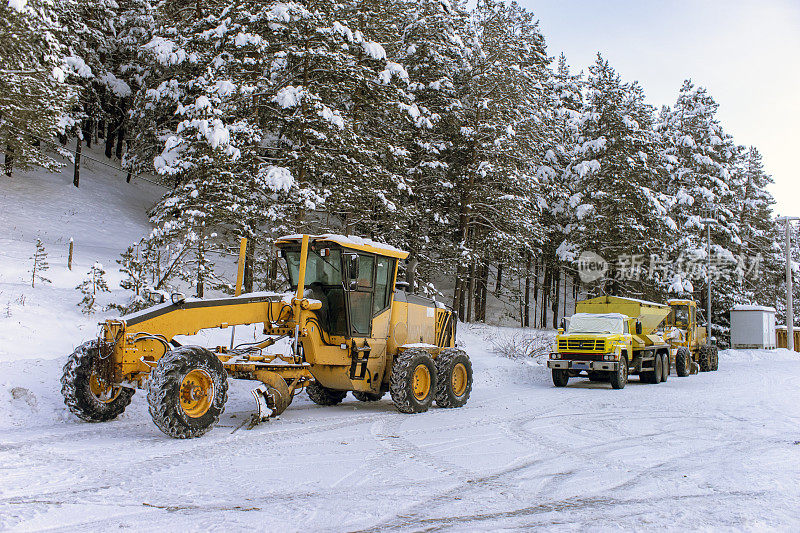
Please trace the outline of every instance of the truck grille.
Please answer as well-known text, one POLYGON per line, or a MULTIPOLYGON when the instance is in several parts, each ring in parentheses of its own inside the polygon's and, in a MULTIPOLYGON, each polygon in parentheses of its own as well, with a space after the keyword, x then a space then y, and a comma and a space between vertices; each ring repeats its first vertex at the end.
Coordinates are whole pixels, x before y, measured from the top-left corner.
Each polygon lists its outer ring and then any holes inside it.
POLYGON ((604 350, 604 340, 591 340, 569 339, 563 339, 558 341, 559 350, 574 350, 591 351, 604 350))

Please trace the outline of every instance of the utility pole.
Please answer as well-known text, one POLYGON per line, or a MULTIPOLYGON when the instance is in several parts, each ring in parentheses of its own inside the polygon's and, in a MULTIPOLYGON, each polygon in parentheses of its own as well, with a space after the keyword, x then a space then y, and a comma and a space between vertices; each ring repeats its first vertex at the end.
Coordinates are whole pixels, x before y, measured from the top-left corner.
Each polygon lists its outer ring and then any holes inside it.
POLYGON ((792 273, 791 250, 791 221, 800 219, 800 217, 782 217, 778 219, 785 221, 785 246, 786 268, 786 284, 787 290, 786 313, 787 337, 787 347, 790 351, 794 351, 793 316, 793 290, 792 273))
POLYGON ((708 217, 709 218, 701 218, 700 222, 706 225, 707 233, 707 310, 708 314, 707 319, 708 328, 707 326, 708 343, 712 344, 713 337, 712 328, 712 298, 711 275, 711 253, 710 249, 711 237, 710 229, 712 224, 718 224, 716 219, 708 217))

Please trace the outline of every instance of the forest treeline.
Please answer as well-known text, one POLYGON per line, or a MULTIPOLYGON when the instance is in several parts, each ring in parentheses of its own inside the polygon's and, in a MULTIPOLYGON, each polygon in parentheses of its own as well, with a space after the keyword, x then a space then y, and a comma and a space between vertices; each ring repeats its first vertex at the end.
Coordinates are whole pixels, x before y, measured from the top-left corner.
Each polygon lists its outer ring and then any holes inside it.
POLYGON ((97 143, 132 176, 155 174, 170 190, 150 212, 155 231, 125 253, 122 262, 132 290, 167 290, 177 282, 189 283, 197 294, 227 287, 214 264, 214 251, 236 248, 239 237, 249 238, 247 288, 272 288, 280 274, 270 245, 278 235, 306 231, 356 234, 384 241, 411 252, 403 275, 415 291, 436 292, 433 282, 455 279, 452 302, 464 320, 486 321, 488 304, 498 299, 521 325, 552 326, 574 295, 608 293, 659 300, 688 294, 703 302, 707 264, 715 284, 715 324, 724 338, 733 303, 775 304, 782 287, 780 235, 767 186, 771 183, 757 148, 738 145, 717 118, 718 105, 705 88, 676 79, 676 99, 669 107, 653 108, 639 83, 623 79, 600 53, 588 71, 576 72, 563 56, 550 56, 535 15, 515 3, 481 0, 472 9, 458 0, 393 0, 276 2, 249 0, 11 0, 0 5, 0 147, 5 153, 5 174, 34 166, 56 168, 58 151, 79 163, 80 147, 97 143), (589 251, 607 261, 604 278, 582 284, 579 267, 589 251), (711 258, 706 256, 705 223, 711 217, 711 258))

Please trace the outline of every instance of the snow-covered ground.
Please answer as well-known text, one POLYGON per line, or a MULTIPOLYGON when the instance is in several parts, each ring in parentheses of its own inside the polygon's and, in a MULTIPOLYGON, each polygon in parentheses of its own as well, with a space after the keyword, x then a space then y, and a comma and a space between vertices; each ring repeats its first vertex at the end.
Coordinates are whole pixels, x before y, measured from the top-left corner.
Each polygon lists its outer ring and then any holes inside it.
MULTIPOLYGON (((73 189, 69 172, 53 176, 30 172, 0 179, 0 379, 0 530, 180 530, 359 531, 547 529, 789 530, 800 530, 800 358, 786 350, 723 352, 719 370, 648 386, 634 379, 623 391, 577 379, 566 389, 555 389, 540 361, 505 359, 492 351, 493 342, 519 334, 515 329, 460 326, 459 337, 474 362, 475 384, 471 400, 464 408, 409 415, 398 414, 388 398, 371 405, 350 398, 337 407, 316 407, 302 393, 282 416, 250 430, 237 429, 254 411, 248 383, 232 381, 228 405, 219 425, 200 440, 180 441, 165 437, 151 422, 141 390, 120 419, 104 424, 83 423, 65 411, 58 382, 65 356, 79 343, 93 336, 100 316, 86 317, 75 307, 80 297, 74 289, 94 260, 106 264, 115 298, 120 296, 114 261, 123 248, 149 231, 144 212, 162 191, 146 183, 124 184, 124 178, 86 161, 80 190, 73 189), (49 284, 29 285, 28 270, 36 236, 41 236, 50 255, 49 284), (66 244, 71 236, 77 245, 74 271, 65 269, 66 244)), ((237 337, 253 337, 253 328, 239 328, 237 337)))
POLYGON ((416 416, 397 413, 388 399, 369 405, 350 398, 337 407, 317 407, 302 394, 281 417, 249 430, 234 430, 253 412, 247 382, 233 382, 228 405, 218 427, 200 439, 181 441, 167 438, 150 422, 144 394, 137 393, 125 415, 104 425, 79 422, 65 411, 59 392, 60 359, 34 359, 0 364, 0 529, 25 530, 194 529, 297 531, 444 531, 546 528, 564 530, 589 529, 795 530, 800 527, 800 361, 787 351, 722 353, 719 371, 646 386, 634 380, 621 392, 580 379, 564 390, 552 387, 547 370, 538 364, 501 358, 488 351, 495 328, 471 330, 463 326, 461 338, 474 361, 475 387, 468 406, 454 410, 437 409, 416 416))

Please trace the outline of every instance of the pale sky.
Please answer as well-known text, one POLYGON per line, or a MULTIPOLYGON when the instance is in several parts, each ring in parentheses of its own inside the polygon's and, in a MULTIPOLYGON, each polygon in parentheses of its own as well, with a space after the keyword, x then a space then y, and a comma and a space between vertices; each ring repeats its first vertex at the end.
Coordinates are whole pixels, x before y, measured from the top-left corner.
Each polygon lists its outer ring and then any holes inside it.
POLYGON ((800 216, 800 98, 800 0, 517 0, 538 17, 551 56, 558 56, 562 50, 574 71, 587 69, 599 51, 626 81, 638 80, 644 88, 649 102, 658 108, 663 104, 673 105, 684 78, 691 78, 696 85, 705 86, 719 105, 718 118, 737 144, 756 146, 762 153, 766 169, 776 182, 771 191, 777 202, 775 209, 778 213, 800 216))

